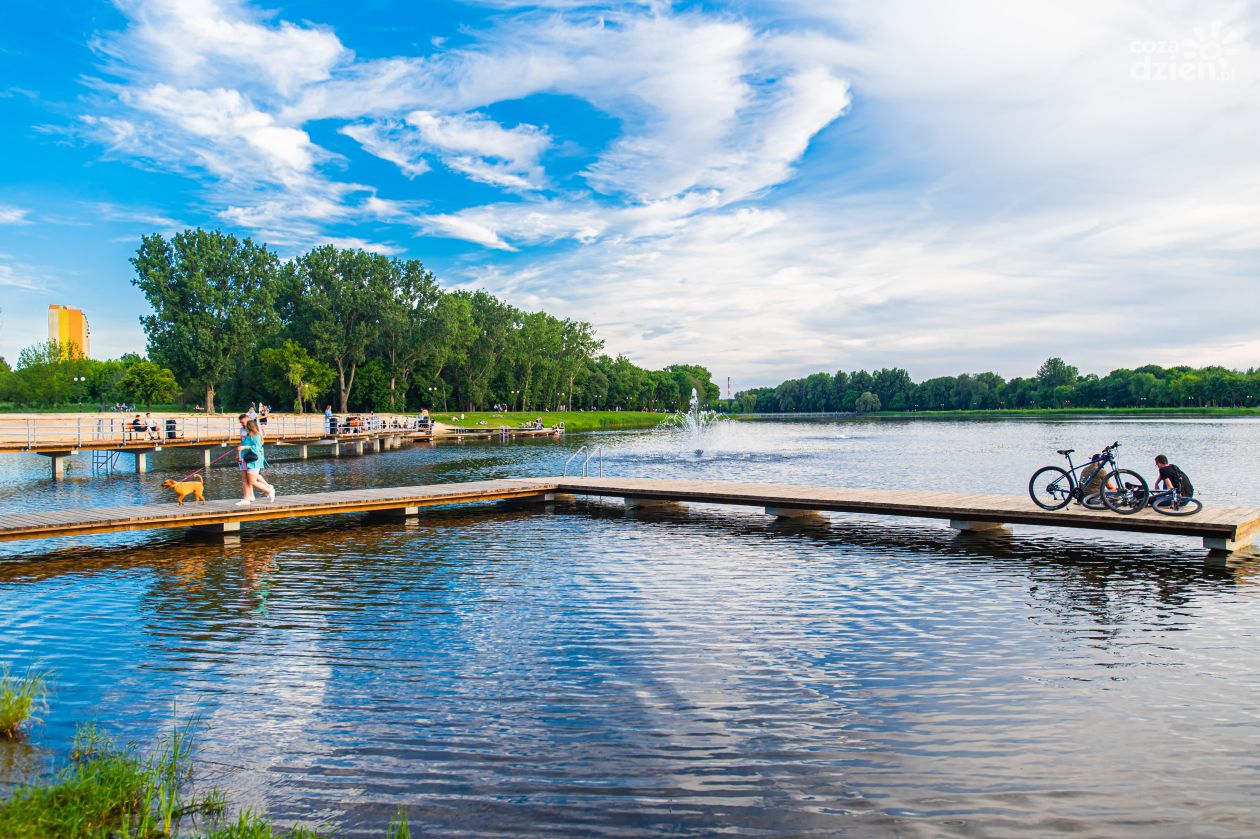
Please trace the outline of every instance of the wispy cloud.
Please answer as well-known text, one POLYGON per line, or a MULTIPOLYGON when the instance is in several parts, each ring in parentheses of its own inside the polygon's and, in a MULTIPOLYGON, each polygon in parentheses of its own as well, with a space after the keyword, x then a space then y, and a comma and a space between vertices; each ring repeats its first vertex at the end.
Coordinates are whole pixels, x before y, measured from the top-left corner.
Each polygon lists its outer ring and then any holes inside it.
POLYGON ((23 208, 16 207, 9 205, 0 204, 0 224, 24 224, 29 223, 29 211, 23 208))
POLYGON ((41 276, 37 270, 28 265, 0 262, 0 287, 4 287, 29 291, 37 291, 46 289, 50 283, 46 278, 41 276))

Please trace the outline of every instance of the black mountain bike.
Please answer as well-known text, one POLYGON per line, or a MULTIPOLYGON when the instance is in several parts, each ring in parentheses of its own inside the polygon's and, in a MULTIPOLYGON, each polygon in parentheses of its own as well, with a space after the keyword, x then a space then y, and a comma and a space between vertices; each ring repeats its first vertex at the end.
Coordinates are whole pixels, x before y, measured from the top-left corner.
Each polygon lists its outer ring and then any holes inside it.
POLYGON ((1195 498, 1180 495, 1175 487, 1166 489, 1158 489, 1150 492, 1149 505, 1157 512, 1172 516, 1186 516, 1195 514, 1202 509, 1202 502, 1195 498))
POLYGON ((1036 471, 1029 482, 1029 495, 1038 506, 1048 510, 1062 509, 1074 500, 1094 510, 1098 501, 1107 509, 1122 515, 1128 515, 1140 511, 1147 503, 1149 496, 1148 484, 1141 475, 1131 470, 1118 468, 1114 453, 1120 446, 1118 441, 1103 449, 1099 457, 1074 467, 1071 456, 1073 449, 1056 451, 1068 459, 1068 471, 1056 466, 1046 466, 1036 471), (1099 492, 1088 497, 1088 504, 1084 486, 1098 469, 1103 471, 1099 492), (1078 482, 1077 474, 1086 476, 1086 480, 1078 482))

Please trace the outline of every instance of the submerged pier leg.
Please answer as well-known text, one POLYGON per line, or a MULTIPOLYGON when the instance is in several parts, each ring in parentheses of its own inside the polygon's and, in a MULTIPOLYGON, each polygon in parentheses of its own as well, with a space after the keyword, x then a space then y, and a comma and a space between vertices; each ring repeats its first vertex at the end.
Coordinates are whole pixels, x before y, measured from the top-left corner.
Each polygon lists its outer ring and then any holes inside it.
POLYGON ((304 444, 298 445, 299 451, 299 455, 300 459, 304 460, 308 459, 308 445, 304 444))
POLYGON ((64 458, 76 452, 73 451, 63 451, 59 452, 41 452, 42 455, 50 458, 51 474, 51 479, 55 481, 63 480, 64 476, 64 458))
POLYGON ((995 522, 951 519, 949 523, 951 528, 964 532, 979 532, 1001 530, 1007 526, 1001 522, 995 522))
POLYGON ((782 519, 824 519, 822 512, 815 509, 807 509, 780 507, 771 507, 763 508, 766 515, 782 519))
POLYGON ((211 466, 212 461, 211 454, 211 449, 206 448, 202 450, 203 468, 208 470, 211 466))
POLYGON ((365 443, 362 439, 356 442, 356 451, 357 455, 362 456, 365 454, 365 443))
POLYGON ((547 492, 534 496, 504 499, 498 503, 503 507, 509 509, 515 509, 531 507, 536 507, 539 505, 552 505, 556 500, 558 494, 551 492, 547 492))
POLYGON ((1245 543, 1224 538, 1214 537, 1203 537, 1203 547, 1215 553, 1228 553, 1236 551, 1245 546, 1245 543))
POLYGON ((331 453, 332 457, 336 458, 340 457, 340 442, 334 442, 331 447, 331 453))
POLYGON ((667 499, 650 498, 640 497, 624 497, 623 499, 626 509, 676 509, 682 507, 679 502, 667 499))
POLYGON ((138 450, 134 452, 135 460, 135 472, 138 474, 145 474, 147 471, 147 450, 138 450))
POLYGON ((405 506, 403 507, 371 511, 365 514, 365 520, 382 522, 391 521, 405 521, 413 519, 419 516, 420 509, 419 506, 405 506))
POLYGON ((240 542, 240 522, 234 521, 190 526, 189 534, 195 538, 205 539, 215 541, 220 541, 226 544, 234 544, 240 542))

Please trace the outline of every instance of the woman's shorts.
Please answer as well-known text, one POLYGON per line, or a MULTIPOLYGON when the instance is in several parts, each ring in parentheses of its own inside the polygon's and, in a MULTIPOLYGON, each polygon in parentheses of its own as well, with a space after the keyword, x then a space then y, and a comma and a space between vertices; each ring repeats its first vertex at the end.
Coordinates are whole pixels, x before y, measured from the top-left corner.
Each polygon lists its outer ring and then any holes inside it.
POLYGON ((246 471, 251 474, 260 474, 261 468, 255 464, 247 464, 246 467, 246 471))

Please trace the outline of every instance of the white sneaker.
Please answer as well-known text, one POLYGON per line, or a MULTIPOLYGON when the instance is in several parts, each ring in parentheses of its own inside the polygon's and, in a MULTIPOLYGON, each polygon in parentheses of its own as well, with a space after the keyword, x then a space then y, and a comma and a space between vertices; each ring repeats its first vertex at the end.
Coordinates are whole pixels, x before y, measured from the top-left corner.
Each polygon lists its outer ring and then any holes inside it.
POLYGON ((276 491, 274 486, 268 490, 268 502, 274 502, 276 495, 276 491))
POLYGON ((243 499, 237 502, 236 502, 235 506, 248 506, 252 504, 252 499, 243 499))

